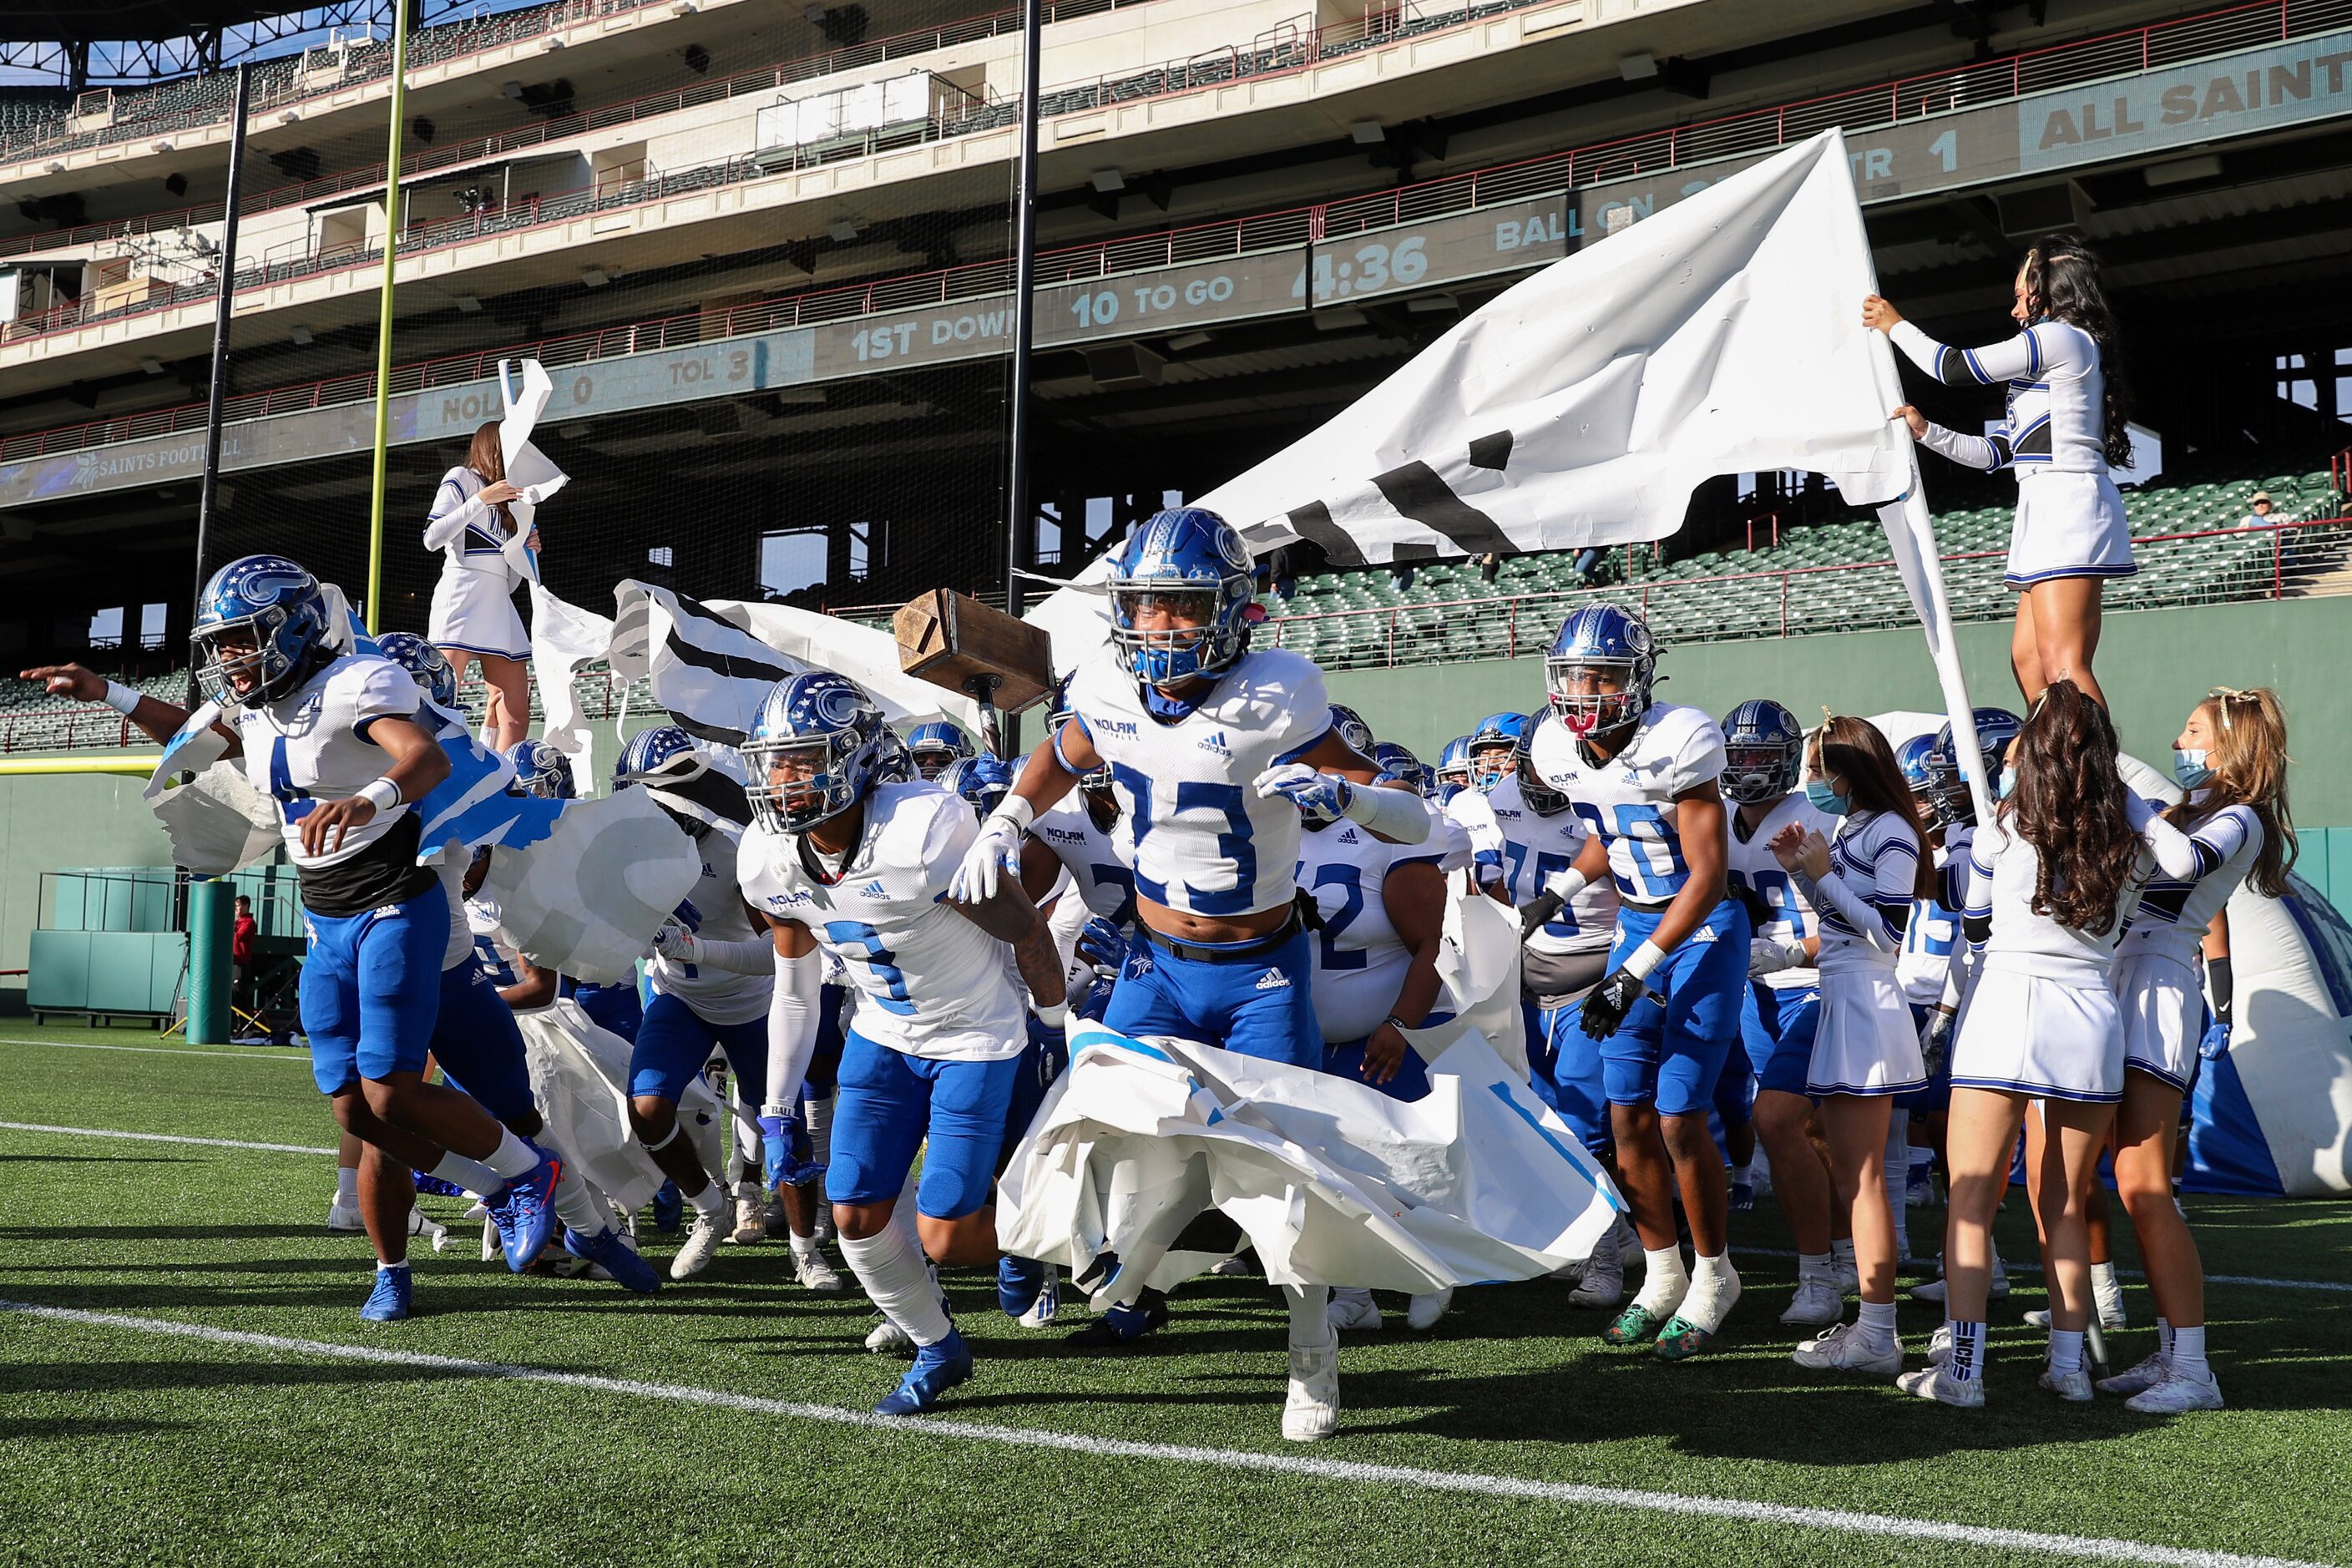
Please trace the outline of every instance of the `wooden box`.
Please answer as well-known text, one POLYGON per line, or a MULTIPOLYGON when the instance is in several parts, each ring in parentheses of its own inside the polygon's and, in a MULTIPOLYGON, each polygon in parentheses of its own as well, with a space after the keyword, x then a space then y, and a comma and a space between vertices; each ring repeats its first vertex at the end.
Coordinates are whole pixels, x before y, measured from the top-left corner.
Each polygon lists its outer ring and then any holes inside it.
POLYGON ((893 630, 899 648, 902 670, 950 690, 976 695, 973 683, 993 675, 999 683, 990 699, 1003 711, 1018 712, 1049 697, 1053 689, 1050 638, 1045 630, 989 607, 971 596, 939 588, 908 602, 893 615, 893 630))

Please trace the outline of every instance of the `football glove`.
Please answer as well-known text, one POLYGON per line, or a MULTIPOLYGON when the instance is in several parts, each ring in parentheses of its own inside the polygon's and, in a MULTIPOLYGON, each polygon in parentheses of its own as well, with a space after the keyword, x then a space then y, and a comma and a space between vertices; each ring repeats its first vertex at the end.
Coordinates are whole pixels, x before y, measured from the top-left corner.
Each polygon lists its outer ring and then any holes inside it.
POLYGON ((1931 1079, 1941 1076, 1948 1059, 1952 1032, 1956 1022, 1956 1015, 1938 1006, 1930 1008, 1920 1028, 1919 1038, 1925 1071, 1931 1079))
POLYGON ((651 945, 655 953, 662 958, 675 963, 689 964, 696 963, 696 939, 693 933, 673 920, 665 923, 654 935, 651 945))
POLYGON ((1255 792, 1260 798, 1271 798, 1278 795, 1288 798, 1298 809, 1304 820, 1320 823, 1331 823, 1345 815, 1353 796, 1353 786, 1346 780, 1318 772, 1303 763, 1292 763, 1266 770, 1253 782, 1255 792))
POLYGON ((1029 1023, 1030 1040, 1039 1047, 1035 1058, 1037 1086, 1041 1090, 1050 1088, 1068 1068, 1069 1052, 1066 1029, 1050 1026, 1033 1016, 1029 1023))
POLYGON ((1562 906, 1563 901, 1555 894, 1545 892, 1519 910, 1521 937, 1523 942, 1553 918, 1562 906))
POLYGON ((761 1134, 763 1179, 766 1189, 772 1193, 783 1184, 804 1185, 822 1173, 823 1167, 801 1157, 794 1148, 803 1135, 801 1118, 796 1114, 773 1115, 765 1113, 758 1119, 761 1134))
POLYGON ((2208 1062, 2217 1061, 2226 1055, 2230 1047, 2232 1026, 2228 1022, 2217 1020, 2208 1026, 2200 1042, 2198 1051, 2200 1058, 2208 1062))
POLYGON ((951 878, 947 893, 951 902, 978 905, 995 898, 1003 870, 1017 862, 1023 835, 1021 826, 1009 817, 992 814, 982 822, 979 832, 951 878))
POLYGON ((1614 1034, 1633 1007, 1644 994, 1644 982, 1622 966, 1611 973, 1586 996, 1581 1012, 1581 1026, 1588 1037, 1601 1041, 1614 1034))
POLYGON ((1748 973, 1752 979, 1789 969, 1804 967, 1810 963, 1801 943, 1786 942, 1769 937, 1751 938, 1748 973))
POLYGON ((1077 955, 1098 972, 1116 974, 1124 964, 1128 948, 1127 938, 1108 917, 1094 916, 1082 927, 1075 941, 1074 949, 1077 955))

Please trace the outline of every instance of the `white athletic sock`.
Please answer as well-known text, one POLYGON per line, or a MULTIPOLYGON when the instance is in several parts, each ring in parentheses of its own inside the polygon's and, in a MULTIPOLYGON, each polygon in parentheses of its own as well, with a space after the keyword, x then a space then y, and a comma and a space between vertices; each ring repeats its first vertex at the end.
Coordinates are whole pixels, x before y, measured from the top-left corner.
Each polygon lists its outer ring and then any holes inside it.
POLYGON ((1328 1286, 1286 1287, 1282 1288, 1289 1313, 1289 1344, 1294 1347, 1318 1347, 1330 1343, 1333 1332, 1328 1318, 1331 1291, 1328 1286))
POLYGON ((793 1232, 789 1237, 791 1249, 796 1257, 803 1257, 815 1253, 819 1250, 817 1242, 814 1235, 804 1236, 793 1232))
POLYGON ((1951 1352, 1945 1368, 1946 1375, 1959 1383, 1978 1381, 1982 1373, 1985 1350, 1986 1324, 1980 1321, 1972 1321, 1948 1320, 1952 1340, 1951 1352))
POLYGON ((2089 1267, 2095 1290, 2119 1293, 2121 1289, 2116 1274, 2116 1265, 2111 1261, 2102 1263, 2095 1262, 2089 1267))
POLYGON ((2175 1340, 2175 1331, 2165 1317, 2160 1315, 2155 1320, 2158 1337, 2158 1352, 2168 1359, 2172 1352, 2175 1340))
POLYGON ((1834 1270, 1834 1258, 1832 1253, 1811 1255, 1800 1253, 1799 1257, 1800 1282, 1811 1279, 1831 1279, 1834 1270))
POLYGON ((1727 1180, 1731 1184, 1753 1185, 1753 1158, 1748 1163, 1733 1165, 1728 1169, 1727 1180))
POLYGON ((358 1172, 356 1167, 337 1167, 336 1204, 347 1207, 356 1206, 359 1200, 358 1172))
POLYGON ((565 1227, 593 1238, 608 1227, 610 1222, 606 1212, 587 1183, 568 1163, 562 1169, 554 1194, 554 1206, 565 1227))
POLYGON ((1897 1342, 1896 1307, 1895 1302, 1876 1303, 1865 1300, 1860 1304, 1857 1330, 1863 1339, 1875 1348, 1890 1348, 1897 1342))
POLYGON ((698 1215, 706 1216, 724 1215, 730 1207, 730 1195, 722 1184, 714 1181, 706 1181, 700 1190, 688 1195, 688 1200, 698 1215))
POLYGON ((1897 1259, 1908 1256, 1911 1250, 1907 1232, 1907 1194, 1910 1173, 1907 1113, 1898 1108, 1891 1113, 1888 1136, 1883 1151, 1882 1175, 1892 1220, 1897 1259))
POLYGON ((395 1271, 405 1272, 410 1269, 410 1261, 404 1258, 398 1261, 390 1263, 380 1261, 377 1266, 377 1272, 395 1271))
POLYGON ((2084 1331, 2063 1331, 2054 1327, 2050 1330, 2048 1360, 2053 1369, 2063 1373, 2081 1369, 2083 1364, 2084 1331))
POLYGON ((1678 1310, 1678 1316, 1710 1333, 1717 1331, 1741 1291, 1740 1281, 1727 1255, 1695 1256, 1689 1288, 1678 1310))
POLYGON ((501 1127, 499 1145, 480 1162, 488 1167, 503 1181, 511 1181, 529 1173, 538 1165, 542 1156, 528 1145, 510 1129, 501 1127))
POLYGON ((2202 1324, 2193 1327, 2181 1327, 2171 1331, 2168 1369, 2174 1375, 2210 1380, 2211 1373, 2206 1356, 2206 1329, 2202 1324))
POLYGON ((1832 1240, 1832 1254, 1837 1265, 1842 1268, 1856 1268, 1856 1258, 1853 1240, 1850 1237, 1832 1240))
POLYGON ((919 1345, 931 1345, 946 1338, 953 1328, 919 1249, 909 1246, 904 1232, 894 1225, 885 1225, 875 1236, 862 1239, 840 1238, 842 1253, 876 1307, 919 1345))
POLYGON ((831 1133, 835 1115, 835 1099, 831 1093, 821 1098, 812 1097, 803 1101, 804 1123, 812 1148, 812 1162, 817 1164, 830 1166, 831 1133))
POLYGON ((499 1174, 485 1163, 446 1151, 443 1157, 427 1174, 479 1196, 487 1196, 496 1193, 505 1184, 499 1174))
POLYGON ((1656 1251, 1644 1248, 1645 1279, 1633 1304, 1662 1319, 1670 1316, 1681 1304, 1690 1289, 1690 1278, 1676 1244, 1656 1251))

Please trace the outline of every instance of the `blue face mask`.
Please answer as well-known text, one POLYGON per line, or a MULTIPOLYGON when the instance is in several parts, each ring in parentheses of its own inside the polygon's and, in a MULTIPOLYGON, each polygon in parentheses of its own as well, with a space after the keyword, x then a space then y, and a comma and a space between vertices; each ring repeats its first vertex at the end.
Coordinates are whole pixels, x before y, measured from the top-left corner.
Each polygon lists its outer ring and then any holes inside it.
POLYGON ((1829 815, 1842 816, 1847 815, 1850 810, 1850 801, 1832 789, 1825 780, 1817 778, 1806 782, 1806 797, 1816 808, 1829 815))
POLYGON ((2017 774, 2013 769, 2004 770, 1995 788, 1994 793, 1996 801, 2008 801, 2013 795, 2016 787, 2017 774))
POLYGON ((2195 789, 2210 782, 2213 775, 2208 762, 2209 752, 2202 750, 2188 750, 2175 749, 2173 773, 2175 780, 2185 789, 2195 789))

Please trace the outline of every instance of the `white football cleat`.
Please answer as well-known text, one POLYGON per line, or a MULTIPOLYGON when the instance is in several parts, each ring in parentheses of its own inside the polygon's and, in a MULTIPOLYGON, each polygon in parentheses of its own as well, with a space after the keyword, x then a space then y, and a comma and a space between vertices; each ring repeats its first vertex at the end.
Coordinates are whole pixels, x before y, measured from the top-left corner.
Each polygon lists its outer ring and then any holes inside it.
POLYGON ((2092 1401, 2095 1397, 2091 1380, 2086 1370, 2080 1364, 2063 1372, 2053 1364, 2046 1362, 2038 1380, 2040 1386, 2053 1393, 2067 1402, 2081 1403, 2092 1401))
POLYGON ((2209 1375, 2201 1378, 2174 1373, 2126 1401, 2126 1409, 2144 1415, 2173 1415, 2200 1410, 2220 1410, 2225 1406, 2217 1381, 2209 1375))
POLYGON ((1962 1408, 1982 1408, 1987 1401, 1982 1378, 1962 1382, 1953 1379, 1942 1366, 1934 1367, 1903 1373, 1896 1380, 1896 1386, 1905 1393, 1962 1408))
POLYGON ((1015 1321, 1022 1328, 1034 1330, 1048 1328, 1054 1324, 1058 1316, 1060 1273, 1058 1266, 1048 1264, 1045 1279, 1037 1296, 1015 1321))
POLYGON ((1454 1292, 1451 1287, 1437 1291, 1413 1295, 1409 1299, 1406 1318, 1407 1326, 1413 1331, 1425 1331, 1434 1327, 1449 1309, 1454 1292))
POLYGON ((1253 1272, 1250 1259, 1246 1254, 1228 1257, 1213 1265, 1210 1270, 1211 1275, 1222 1277, 1244 1277, 1253 1272))
POLYGON ((2052 1318, 2051 1310, 2031 1310, 2023 1314, 2023 1321, 2028 1326, 2046 1331, 2051 1327, 2052 1318))
POLYGON ((1613 1310, 1622 1303, 1624 1294, 1624 1223, 1621 1218, 1596 1242, 1591 1254, 1582 1267, 1578 1285, 1568 1299, 1571 1307, 1613 1310))
POLYGON ((1284 1439, 1297 1442, 1316 1441, 1330 1436, 1336 1429, 1339 1410, 1338 1347, 1336 1339, 1318 1346, 1290 1345, 1289 1352, 1289 1382, 1280 1426, 1284 1439))
POLYGON ((822 1251, 814 1247, 805 1250, 796 1247, 791 1248, 796 1282, 802 1287, 814 1291, 831 1293, 845 1290, 845 1281, 822 1251))
POLYGON ((1334 1331, 1347 1332, 1378 1332, 1382 1326, 1381 1313, 1368 1289, 1354 1288, 1334 1288, 1327 1310, 1327 1320, 1334 1331))
POLYGON ((1904 1355, 1898 1340, 1885 1349, 1871 1346, 1860 1331, 1859 1325, 1841 1323, 1794 1351, 1791 1360, 1807 1370, 1864 1373, 1884 1375, 1898 1374, 1903 1369, 1904 1355))
POLYGON ((761 1195, 755 1186, 746 1184, 733 1197, 733 1226, 727 1240, 739 1245, 754 1244, 766 1238, 767 1229, 761 1195))
POLYGON ((709 1266, 730 1224, 728 1209, 722 1208, 709 1214, 696 1213, 688 1235, 671 1261, 669 1274, 674 1280, 683 1280, 701 1272, 709 1266))
POLYGON ((1838 1323, 1843 1316, 1843 1300, 1833 1280, 1817 1276, 1800 1279, 1791 1302, 1779 1319, 1784 1325, 1799 1327, 1822 1327, 1838 1323))
POLYGON ((2135 1396, 2165 1381, 2168 1375, 2168 1363, 2161 1350, 2152 1352, 2137 1364, 2122 1372, 2097 1381, 2096 1387, 2100 1392, 2123 1396, 2135 1396))
POLYGON ((345 1206, 339 1193, 331 1202, 326 1228, 331 1232, 341 1233, 361 1232, 364 1230, 364 1218, 356 1204, 345 1206))
POLYGON ((879 1353, 913 1354, 918 1348, 908 1334, 896 1324, 886 1318, 870 1331, 864 1341, 865 1347, 869 1352, 879 1353))

